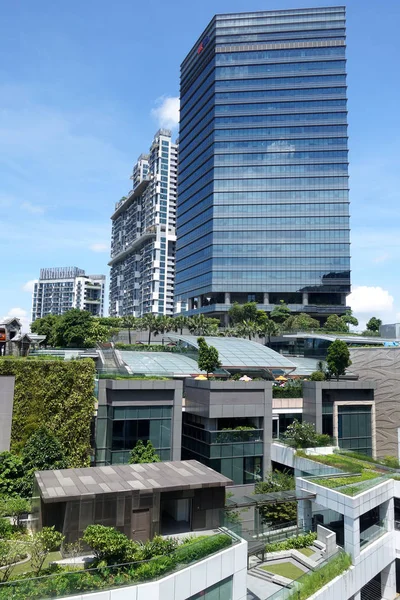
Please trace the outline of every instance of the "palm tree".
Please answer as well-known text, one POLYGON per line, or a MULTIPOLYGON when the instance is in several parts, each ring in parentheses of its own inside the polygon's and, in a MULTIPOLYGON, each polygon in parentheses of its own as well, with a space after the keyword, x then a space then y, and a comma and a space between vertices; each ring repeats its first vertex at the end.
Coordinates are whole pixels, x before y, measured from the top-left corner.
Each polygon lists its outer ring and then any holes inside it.
POLYGON ((247 337, 250 341, 252 338, 252 336, 256 336, 260 331, 260 327, 256 321, 244 320, 238 323, 236 327, 236 331, 239 337, 247 337))
POLYGON ((176 332, 180 331, 181 336, 184 328, 188 326, 188 324, 189 318, 183 315, 178 315, 178 316, 172 319, 172 330, 176 332))
MULTIPOLYGON (((165 333, 170 331, 173 327, 172 318, 165 315, 161 315, 157 317, 156 327, 157 333, 165 334, 165 333)), ((164 343, 164 338, 162 341, 163 345, 164 343)))
POLYGON ((210 336, 218 334, 218 330, 219 320, 205 317, 202 313, 189 318, 188 321, 188 327, 191 334, 201 336, 210 336))
POLYGON ((122 318, 122 327, 128 329, 128 334, 129 344, 131 344, 131 330, 136 328, 137 322, 137 318, 131 315, 127 315, 122 318))
POLYGON ((279 335, 280 329, 279 325, 270 319, 269 319, 265 321, 261 327, 260 331, 260 335, 264 336, 267 341, 267 337, 268 337, 268 341, 267 346, 270 346, 271 342, 271 336, 274 336, 279 335))
POLYGON ((147 329, 149 334, 148 341, 149 346, 151 342, 151 334, 152 332, 156 333, 157 331, 158 322, 158 318, 155 314, 151 313, 146 313, 142 318, 142 325, 143 329, 147 329))

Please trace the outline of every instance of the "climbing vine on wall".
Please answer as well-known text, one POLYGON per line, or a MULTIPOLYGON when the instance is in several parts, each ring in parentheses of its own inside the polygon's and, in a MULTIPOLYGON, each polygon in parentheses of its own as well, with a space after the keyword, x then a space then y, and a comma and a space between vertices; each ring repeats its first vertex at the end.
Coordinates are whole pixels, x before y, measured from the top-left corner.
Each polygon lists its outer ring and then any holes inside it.
POLYGON ((7 358, 0 359, 0 376, 15 375, 15 386, 11 442, 11 452, 20 453, 28 439, 39 427, 44 426, 53 431, 61 443, 70 466, 75 467, 90 466, 90 429, 95 407, 94 388, 94 378, 95 370, 94 363, 90 359, 63 361, 43 361, 32 359, 7 358))

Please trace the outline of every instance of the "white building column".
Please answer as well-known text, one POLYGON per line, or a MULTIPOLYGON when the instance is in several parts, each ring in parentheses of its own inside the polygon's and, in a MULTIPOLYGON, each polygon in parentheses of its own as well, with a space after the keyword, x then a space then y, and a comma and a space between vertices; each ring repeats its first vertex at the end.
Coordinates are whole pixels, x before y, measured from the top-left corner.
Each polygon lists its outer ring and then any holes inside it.
POLYGON ((198 296, 197 301, 197 308, 201 308, 202 306, 202 297, 200 296, 198 296))
POLYGON ((352 517, 344 515, 344 548, 347 553, 351 555, 353 564, 355 564, 359 557, 360 553, 360 529, 359 518, 353 519, 352 517))
POLYGON ((264 292, 263 297, 264 295, 263 300, 263 304, 267 304, 268 306, 269 302, 269 294, 268 292, 264 292))
POLYGON ((298 502, 298 509, 297 513, 298 525, 300 527, 304 526, 305 531, 312 531, 312 504, 311 500, 304 499, 298 502))
POLYGON ((308 293, 303 293, 303 299, 302 304, 304 305, 308 305, 308 293))
POLYGON ((394 561, 381 571, 381 594, 382 600, 393 600, 396 596, 396 561, 394 561))
POLYGON ((231 297, 229 292, 225 292, 225 296, 224 301, 225 304, 231 304, 231 297))

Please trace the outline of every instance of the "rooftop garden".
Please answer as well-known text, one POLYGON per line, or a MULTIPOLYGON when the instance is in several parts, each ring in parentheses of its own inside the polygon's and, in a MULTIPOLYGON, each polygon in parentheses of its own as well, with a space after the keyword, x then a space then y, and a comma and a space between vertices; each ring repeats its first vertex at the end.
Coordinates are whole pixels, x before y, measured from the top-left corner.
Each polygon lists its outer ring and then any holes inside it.
POLYGON ((57 564, 49 564, 49 555, 60 548, 64 541, 63 535, 50 528, 44 528, 24 545, 25 550, 31 557, 23 573, 16 574, 12 567, 7 571, 8 581, 4 577, 4 569, 0 586, 0 600, 46 599, 142 583, 156 579, 229 547, 233 542, 231 537, 223 533, 207 536, 188 536, 182 539, 156 537, 144 544, 132 541, 114 528, 96 525, 86 527, 82 540, 62 547, 75 558, 81 554, 83 543, 95 557, 89 567, 86 563, 64 566, 57 564))

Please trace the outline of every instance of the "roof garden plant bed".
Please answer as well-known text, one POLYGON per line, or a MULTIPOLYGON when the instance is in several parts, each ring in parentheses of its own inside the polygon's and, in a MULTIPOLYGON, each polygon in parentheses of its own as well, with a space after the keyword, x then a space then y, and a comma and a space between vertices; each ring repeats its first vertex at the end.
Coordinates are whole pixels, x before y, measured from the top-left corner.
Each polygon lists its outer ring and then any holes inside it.
POLYGON ((190 536, 183 540, 167 540, 160 538, 156 538, 141 546, 132 542, 122 534, 126 548, 113 546, 108 548, 108 554, 113 550, 115 555, 121 559, 125 551, 131 552, 141 557, 134 562, 123 559, 116 564, 105 559, 98 559, 96 568, 78 569, 70 566, 66 567, 54 566, 46 571, 44 576, 35 577, 33 573, 29 573, 23 578, 14 579, 0 585, 0 600, 27 600, 40 600, 67 596, 99 590, 105 590, 118 587, 138 584, 163 577, 177 569, 201 560, 232 545, 233 539, 229 536, 223 533, 205 537, 198 540, 190 536))
POLYGON ((322 567, 314 571, 310 571, 301 577, 297 582, 296 588, 293 592, 286 600, 305 600, 314 594, 332 580, 347 570, 348 570, 352 563, 350 555, 341 552, 337 554, 322 567))
POLYGON ((302 576, 306 572, 299 567, 295 565, 288 560, 277 563, 268 564, 261 567, 263 570, 286 578, 286 579, 295 580, 302 576))
POLYGON ((358 475, 350 476, 326 477, 316 478, 312 479, 312 482, 318 485, 332 489, 340 488, 339 492, 349 495, 355 495, 355 494, 359 488, 354 485, 370 480, 376 479, 380 476, 374 471, 365 470, 358 475))

